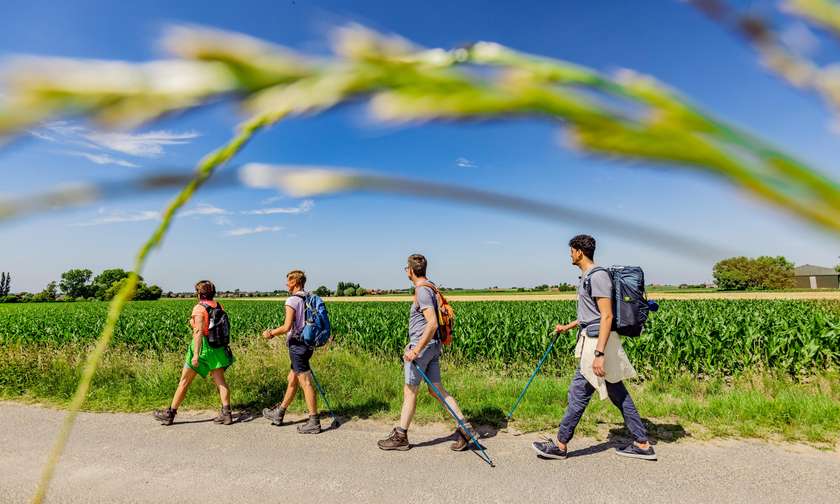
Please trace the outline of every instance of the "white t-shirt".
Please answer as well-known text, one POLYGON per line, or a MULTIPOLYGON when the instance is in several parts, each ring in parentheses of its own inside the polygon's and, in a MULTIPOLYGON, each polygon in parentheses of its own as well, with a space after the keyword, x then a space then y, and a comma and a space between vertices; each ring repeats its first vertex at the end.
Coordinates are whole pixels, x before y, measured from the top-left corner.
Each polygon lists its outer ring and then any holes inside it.
MULTIPOLYGON (((290 333, 290 336, 296 336, 301 334, 305 325, 305 303, 304 299, 297 295, 291 295, 285 300, 285 305, 293 308, 295 313, 294 318, 294 324, 290 333)), ((304 291, 299 291, 297 294, 305 295, 304 291)))

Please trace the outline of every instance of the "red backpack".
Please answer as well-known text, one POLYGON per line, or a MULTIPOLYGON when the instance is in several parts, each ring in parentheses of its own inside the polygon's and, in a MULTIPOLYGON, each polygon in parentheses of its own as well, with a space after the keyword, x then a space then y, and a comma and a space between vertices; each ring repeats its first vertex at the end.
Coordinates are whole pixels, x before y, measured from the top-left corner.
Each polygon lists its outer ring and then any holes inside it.
POLYGON ((445 345, 449 345, 452 343, 453 327, 455 316, 454 310, 452 307, 434 284, 427 282, 423 282, 415 286, 414 301, 416 304, 417 288, 422 286, 432 289, 435 294, 435 302, 438 319, 438 339, 445 345))

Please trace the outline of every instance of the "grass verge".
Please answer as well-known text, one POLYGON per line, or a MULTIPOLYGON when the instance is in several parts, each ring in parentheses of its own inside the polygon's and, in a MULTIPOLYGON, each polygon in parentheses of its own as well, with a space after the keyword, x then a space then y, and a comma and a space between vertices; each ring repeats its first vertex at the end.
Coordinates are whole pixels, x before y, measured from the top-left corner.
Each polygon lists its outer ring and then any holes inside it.
MULTIPOLYGON (((800 380, 767 372, 755 372, 729 378, 699 380, 687 375, 666 379, 653 379, 628 385, 653 437, 666 442, 687 436, 702 439, 717 437, 739 437, 806 442, 819 446, 832 446, 840 440, 840 378, 834 371, 800 380)), ((316 352, 312 365, 338 414, 343 417, 397 420, 401 404, 402 370, 396 357, 390 361, 336 347, 316 352)), ((109 350, 96 376, 85 409, 92 411, 117 411, 140 412, 167 406, 178 380, 183 360, 182 353, 140 352, 117 348, 109 350)), ((59 407, 69 403, 79 377, 86 347, 10 347, 0 361, 0 399, 48 403, 59 407)), ((500 369, 492 365, 457 365, 444 361, 444 383, 472 421, 495 427, 505 427, 505 416, 529 376, 531 369, 500 369)), ((227 373, 234 407, 255 410, 278 402, 284 390, 289 366, 285 346, 260 341, 234 350, 238 360, 227 373)), ((535 380, 509 427, 523 431, 555 429, 565 407, 567 391, 573 368, 548 370, 535 380)), ((620 413, 608 402, 593 398, 578 431, 599 438, 623 434, 620 413)), ((182 409, 217 409, 218 397, 211 381, 196 378, 182 409)), ((448 416, 432 398, 423 393, 417 407, 417 422, 448 421, 448 416)), ((304 412, 304 405, 299 397, 290 410, 304 412)))

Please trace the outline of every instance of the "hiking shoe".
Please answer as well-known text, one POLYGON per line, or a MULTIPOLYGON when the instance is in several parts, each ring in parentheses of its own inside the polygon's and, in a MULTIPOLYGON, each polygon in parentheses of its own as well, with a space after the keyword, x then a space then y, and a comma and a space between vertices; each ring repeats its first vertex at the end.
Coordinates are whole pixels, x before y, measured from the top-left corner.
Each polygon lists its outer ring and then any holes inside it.
POLYGON ((321 427, 320 420, 318 416, 310 416, 307 422, 297 427, 298 433, 303 434, 317 434, 321 432, 321 427))
POLYGON ((632 443, 626 447, 614 449, 616 454, 622 456, 646 460, 657 460, 657 456, 652 446, 650 446, 646 449, 642 449, 634 443, 632 443))
POLYGON ((178 411, 170 408, 166 408, 165 410, 155 410, 153 413, 153 417, 161 423, 161 425, 169 426, 173 424, 174 419, 178 411))
POLYGON ((283 423, 285 412, 286 410, 278 404, 275 408, 264 408, 262 412, 264 418, 271 420, 271 425, 277 426, 281 426, 283 423))
POLYGON ((450 449, 453 451, 464 451, 468 449, 472 443, 472 439, 470 433, 477 440, 479 439, 479 435, 475 430, 471 424, 467 423, 465 424, 467 431, 459 427, 456 429, 455 434, 457 437, 455 442, 450 445, 450 449))
POLYGON ((229 406, 221 408, 219 415, 213 419, 213 422, 217 424, 230 425, 233 423, 231 410, 229 406))
POLYGON ((394 428, 388 438, 381 440, 377 442, 378 447, 383 450, 394 450, 405 451, 410 449, 410 446, 407 435, 407 431, 401 431, 397 428, 394 428))
POLYGON ((538 457, 550 459, 565 459, 567 455, 567 451, 558 447, 552 439, 545 437, 543 442, 532 442, 532 448, 538 453, 538 457))

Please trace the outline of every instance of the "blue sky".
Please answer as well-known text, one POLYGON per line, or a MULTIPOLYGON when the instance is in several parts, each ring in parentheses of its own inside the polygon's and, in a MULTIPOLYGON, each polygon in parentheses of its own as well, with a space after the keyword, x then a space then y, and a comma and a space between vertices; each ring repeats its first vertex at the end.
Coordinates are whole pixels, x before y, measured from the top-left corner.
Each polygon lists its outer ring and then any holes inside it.
MULTIPOLYGON (((16 15, 0 18, 0 56, 27 54, 140 61, 162 56, 154 41, 168 23, 190 22, 243 32, 306 52, 327 53, 329 30, 353 21, 383 32, 395 32, 423 46, 451 47, 468 41, 491 40, 525 51, 565 59, 607 72, 627 67, 659 78, 719 117, 752 131, 840 179, 838 136, 829 126, 831 115, 816 98, 799 93, 763 71, 751 49, 690 8, 676 1, 515 2, 292 2, 245 0, 237 2, 157 1, 134 2, 10 0, 3 9, 16 15)), ((566 241, 575 233, 591 231, 599 241, 598 262, 642 265, 652 283, 710 281, 712 264, 589 229, 584 222, 545 222, 481 209, 392 196, 361 194, 303 201, 255 190, 229 189, 199 193, 150 262, 143 276, 166 289, 188 290, 197 279, 212 278, 221 289, 281 289, 286 270, 304 268, 314 286, 345 280, 382 288, 406 286, 402 267, 408 254, 417 251, 429 256, 431 277, 450 287, 519 286, 575 281, 576 272, 568 263, 566 241)), ((261 135, 245 151, 239 161, 341 165, 458 184, 568 205, 620 218, 636 215, 662 229, 729 247, 744 255, 785 255, 792 261, 830 266, 838 262, 840 240, 750 198, 719 181, 695 172, 587 157, 563 148, 559 126, 536 120, 394 127, 375 123, 361 104, 313 117, 293 119, 261 135)), ((241 116, 233 105, 223 104, 184 116, 168 118, 130 134, 104 134, 77 120, 51 124, 0 152, 1 196, 20 195, 71 182, 130 178, 167 165, 189 170, 202 155, 225 141, 241 116)), ((13 290, 37 291, 69 267, 129 267, 136 250, 156 225, 156 215, 171 195, 159 194, 3 224, 0 270, 14 273, 13 290)), ((814 57, 836 56, 836 49, 818 46, 814 57)))

